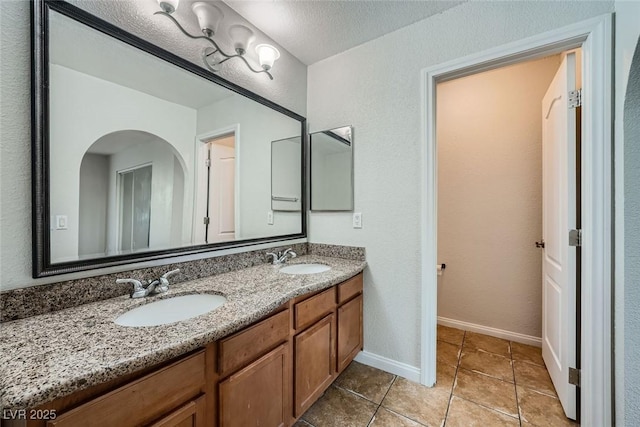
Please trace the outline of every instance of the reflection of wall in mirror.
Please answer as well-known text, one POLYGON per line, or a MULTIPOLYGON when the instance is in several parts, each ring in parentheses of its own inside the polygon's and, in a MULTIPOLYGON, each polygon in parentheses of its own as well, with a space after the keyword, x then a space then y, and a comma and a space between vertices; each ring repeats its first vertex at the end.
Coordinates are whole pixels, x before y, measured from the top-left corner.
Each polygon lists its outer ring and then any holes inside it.
POLYGON ((311 170, 311 210, 351 210, 353 201, 352 188, 352 154, 351 147, 322 133, 314 133, 311 138, 311 157, 312 161, 311 170))
POLYGON ((267 212, 271 210, 271 141, 287 138, 293 135, 301 135, 300 122, 242 96, 236 95, 198 110, 198 135, 211 133, 219 130, 239 125, 238 145, 239 149, 236 155, 239 160, 237 193, 239 197, 238 225, 236 223, 236 240, 297 233, 301 232, 301 219, 300 212, 274 212, 274 225, 267 225, 267 212))
POLYGON ((296 137, 272 142, 271 163, 271 181, 272 200, 271 204, 274 211, 301 211, 301 205, 300 178, 301 172, 301 137, 296 137))
MULTIPOLYGON (((171 210, 182 210, 182 227, 169 226, 170 244, 181 234, 182 244, 189 244, 191 237, 191 213, 193 197, 193 175, 190 170, 193 164, 193 144, 196 126, 196 110, 173 103, 51 63, 50 67, 51 169, 50 174, 51 216, 68 215, 68 230, 51 230, 52 263, 78 259, 79 252, 80 170, 82 159, 88 148, 102 136, 121 130, 144 130, 170 143, 184 161, 185 172, 183 197, 180 206, 176 206, 179 201, 173 200, 171 210), (87 100, 91 100, 89 109, 87 100)), ((172 172, 176 166, 172 163, 164 163, 172 172)))

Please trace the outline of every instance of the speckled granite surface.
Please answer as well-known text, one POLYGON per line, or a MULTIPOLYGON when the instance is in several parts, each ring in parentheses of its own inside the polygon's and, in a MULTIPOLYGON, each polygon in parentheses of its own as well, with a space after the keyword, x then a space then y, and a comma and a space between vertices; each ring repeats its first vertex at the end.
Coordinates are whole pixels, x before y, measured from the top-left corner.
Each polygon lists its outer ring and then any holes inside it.
POLYGON ((198 279, 172 286, 169 292, 158 297, 135 299, 123 296, 29 318, 3 323, 0 327, 0 409, 15 409, 32 407, 71 393, 168 360, 226 336, 263 317, 294 297, 332 286, 362 271, 366 267, 366 262, 311 255, 295 258, 290 264, 315 262, 330 265, 332 269, 323 273, 307 275, 289 275, 279 272, 279 267, 266 264, 198 279), (132 308, 158 299, 192 293, 214 293, 224 295, 228 300, 224 305, 209 313, 187 320, 163 326, 134 328, 119 326, 112 322, 116 317, 132 308))
POLYGON ((361 247, 334 245, 314 243, 308 243, 308 253, 311 255, 315 255, 348 259, 359 261, 365 261, 365 248, 361 247))
POLYGON ((128 294, 131 288, 130 284, 116 284, 115 279, 120 278, 131 278, 139 280, 145 280, 157 278, 166 272, 177 268, 181 270, 180 274, 172 277, 172 282, 177 283, 259 265, 266 262, 266 253, 281 250, 290 247, 299 255, 307 254, 307 244, 303 243, 222 256, 192 261, 171 264, 67 281, 0 292, 0 322, 15 320, 47 313, 128 294))

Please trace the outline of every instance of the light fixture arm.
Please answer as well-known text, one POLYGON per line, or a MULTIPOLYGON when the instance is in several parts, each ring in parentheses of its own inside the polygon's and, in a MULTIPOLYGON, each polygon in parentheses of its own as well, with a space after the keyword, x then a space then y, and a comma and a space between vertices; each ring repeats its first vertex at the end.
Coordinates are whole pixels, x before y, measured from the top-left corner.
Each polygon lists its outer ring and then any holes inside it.
MULTIPOLYGON (((219 62, 221 64, 232 58, 239 58, 244 61, 244 62, 251 71, 257 74, 261 73, 265 73, 273 81, 273 76, 266 70, 255 70, 250 64, 244 56, 239 54, 229 55, 223 51, 213 39, 213 38, 202 35, 203 36, 195 36, 187 32, 175 18, 170 14, 163 11, 158 11, 153 14, 156 15, 161 15, 165 16, 171 20, 179 29, 183 34, 192 39, 197 40, 199 39, 206 40, 212 44, 215 49, 212 53, 219 53, 226 58, 219 62)), ((209 63, 208 65, 205 60, 205 64, 209 69, 209 63)))

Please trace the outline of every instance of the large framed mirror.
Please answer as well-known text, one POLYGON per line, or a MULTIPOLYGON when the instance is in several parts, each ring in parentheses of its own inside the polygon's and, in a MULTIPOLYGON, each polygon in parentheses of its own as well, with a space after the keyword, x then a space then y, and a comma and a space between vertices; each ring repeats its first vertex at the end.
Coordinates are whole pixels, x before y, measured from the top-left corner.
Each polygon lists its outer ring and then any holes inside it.
POLYGON ((352 211, 354 200, 353 155, 353 129, 350 125, 313 133, 310 136, 310 196, 311 202, 310 207, 312 211, 352 211))
POLYGON ((34 0, 32 17, 33 41, 33 276, 37 277, 247 245, 306 237, 304 156, 305 118, 227 81, 198 66, 133 35, 63 1, 34 0), (279 172, 287 175, 289 188, 301 197, 296 211, 272 212, 272 141, 298 138, 298 152, 278 164, 279 172))

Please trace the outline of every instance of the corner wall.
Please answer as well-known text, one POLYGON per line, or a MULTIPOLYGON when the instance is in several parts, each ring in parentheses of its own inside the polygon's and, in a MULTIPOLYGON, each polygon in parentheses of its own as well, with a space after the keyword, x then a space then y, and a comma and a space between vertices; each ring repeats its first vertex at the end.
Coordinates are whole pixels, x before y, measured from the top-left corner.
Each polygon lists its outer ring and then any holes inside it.
POLYGON ((421 262, 420 231, 422 226, 421 191, 423 148, 421 138, 420 71, 425 68, 606 13, 613 12, 613 2, 469 2, 312 65, 308 68, 308 117, 311 132, 349 124, 354 126, 355 211, 363 214, 363 229, 351 228, 351 213, 310 213, 309 241, 315 243, 330 243, 366 247, 368 268, 365 272, 364 342, 366 351, 416 367, 420 367, 420 328, 421 262))

